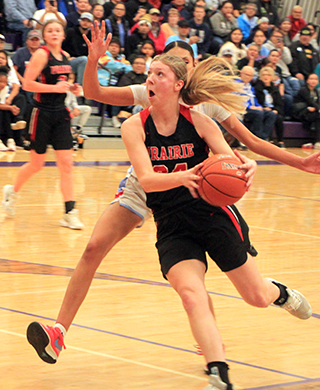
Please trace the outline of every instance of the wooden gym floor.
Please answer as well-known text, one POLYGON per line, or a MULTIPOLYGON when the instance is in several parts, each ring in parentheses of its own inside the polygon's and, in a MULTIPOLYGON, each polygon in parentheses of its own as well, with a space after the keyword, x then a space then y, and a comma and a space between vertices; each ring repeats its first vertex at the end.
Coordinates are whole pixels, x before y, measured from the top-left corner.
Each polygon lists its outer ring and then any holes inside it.
MULTIPOLYGON (((46 167, 26 184, 21 193, 14 218, 9 218, 0 209, 0 346, 0 388, 7 390, 143 390, 202 390, 208 381, 203 372, 204 361, 202 356, 197 356, 187 319, 177 295, 160 274, 155 246, 155 228, 152 221, 147 221, 141 229, 137 229, 113 249, 99 268, 89 293, 65 339, 67 348, 63 351, 57 364, 49 365, 41 361, 26 340, 25 333, 28 324, 34 320, 53 325, 70 276, 87 243, 96 221, 113 197, 119 182, 125 175, 128 164, 126 152, 121 147, 117 149, 85 149, 75 152, 74 177, 77 205, 86 228, 82 231, 74 231, 60 227, 58 222, 63 212, 62 198, 59 189, 59 179, 52 150, 48 152, 46 167)), ((241 300, 231 284, 211 261, 207 277, 207 287, 213 299, 217 317, 226 349, 231 378, 237 390, 320 390, 319 348, 320 303, 319 294, 320 266, 319 256, 320 238, 320 176, 305 173, 267 160, 249 152, 243 153, 258 160, 259 164, 253 187, 237 205, 250 226, 251 240, 259 252, 257 261, 263 275, 273 277, 304 293, 312 305, 314 314, 308 321, 302 321, 273 306, 263 309, 251 308, 241 300)), ((0 185, 12 183, 19 166, 28 159, 28 152, 18 151, 14 153, 0 153, 0 185)), ((312 152, 290 148, 293 153, 306 155, 312 152)))

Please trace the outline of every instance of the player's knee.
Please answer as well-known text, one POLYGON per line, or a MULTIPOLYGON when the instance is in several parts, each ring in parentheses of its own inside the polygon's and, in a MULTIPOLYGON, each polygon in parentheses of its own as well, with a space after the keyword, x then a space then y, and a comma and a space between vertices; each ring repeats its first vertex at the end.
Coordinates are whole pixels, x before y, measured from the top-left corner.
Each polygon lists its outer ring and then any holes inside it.
POLYGON ((244 299, 245 301, 252 306, 261 308, 265 308, 269 306, 270 303, 268 298, 266 294, 262 291, 256 291, 249 295, 250 296, 244 297, 244 299))
POLYGON ((179 292, 180 297, 182 301, 183 306, 187 313, 192 313, 199 304, 200 301, 197 293, 191 289, 187 288, 186 288, 179 292))

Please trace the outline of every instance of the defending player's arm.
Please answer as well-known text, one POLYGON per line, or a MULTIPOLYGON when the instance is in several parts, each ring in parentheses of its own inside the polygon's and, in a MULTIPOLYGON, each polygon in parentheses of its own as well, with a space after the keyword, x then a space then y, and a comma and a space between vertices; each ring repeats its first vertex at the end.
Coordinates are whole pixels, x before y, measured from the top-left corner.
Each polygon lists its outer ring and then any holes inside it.
POLYGON ((84 96, 88 99, 92 99, 107 104, 126 106, 134 104, 134 98, 130 87, 102 87, 99 82, 97 70, 99 58, 104 55, 108 49, 112 36, 110 32, 105 40, 105 22, 102 21, 101 29, 96 21, 91 28, 91 42, 84 33, 83 37, 88 46, 89 54, 84 74, 83 85, 84 96))
POLYGON ((233 113, 228 118, 220 123, 226 130, 244 144, 252 151, 258 154, 285 164, 304 171, 312 173, 320 173, 320 152, 304 158, 285 151, 274 145, 257 137, 244 126, 233 113))
POLYGON ((198 188, 197 182, 199 177, 196 173, 201 164, 185 171, 181 171, 164 174, 155 173, 146 147, 144 142, 145 138, 144 130, 141 123, 140 115, 138 114, 131 117, 124 122, 121 128, 121 135, 126 147, 130 161, 135 171, 139 181, 145 192, 149 192, 164 191, 181 186, 186 186, 194 197, 199 197, 193 189, 198 188))

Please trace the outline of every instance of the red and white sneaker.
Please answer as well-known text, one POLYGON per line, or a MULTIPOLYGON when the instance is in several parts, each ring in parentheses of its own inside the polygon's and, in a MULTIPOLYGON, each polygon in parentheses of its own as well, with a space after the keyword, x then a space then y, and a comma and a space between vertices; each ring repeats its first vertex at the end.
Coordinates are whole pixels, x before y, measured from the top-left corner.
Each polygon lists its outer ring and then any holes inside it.
POLYGON ((28 325, 27 331, 27 337, 28 341, 35 349, 41 359, 47 363, 53 364, 56 363, 62 348, 66 348, 63 340, 63 336, 59 328, 50 326, 45 326, 37 322, 33 322, 28 325))

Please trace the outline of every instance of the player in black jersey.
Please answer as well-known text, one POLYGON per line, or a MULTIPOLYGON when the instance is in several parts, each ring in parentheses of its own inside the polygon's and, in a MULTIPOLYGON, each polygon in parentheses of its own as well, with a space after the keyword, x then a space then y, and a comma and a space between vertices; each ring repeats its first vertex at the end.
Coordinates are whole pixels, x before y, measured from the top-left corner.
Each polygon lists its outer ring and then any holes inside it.
POLYGON ((3 205, 8 214, 14 215, 14 204, 17 194, 30 177, 43 167, 48 144, 52 145, 55 151, 60 177, 61 189, 65 204, 65 213, 60 222, 61 226, 73 229, 82 229, 84 226, 79 218, 74 199, 72 174, 73 160, 72 154, 73 146, 73 141, 70 128, 70 115, 64 103, 67 90, 77 94, 81 91, 78 85, 71 85, 66 81, 72 70, 65 53, 61 49, 61 45, 64 38, 64 28, 60 22, 51 20, 46 23, 43 28, 43 38, 46 44, 40 48, 34 53, 26 70, 24 78, 23 88, 28 91, 34 92, 33 105, 29 126, 29 133, 31 144, 30 161, 21 167, 16 177, 14 185, 6 185, 3 189, 4 196, 3 205))
MULTIPOLYGON (((205 275, 207 268, 206 252, 226 274, 246 302, 257 307, 266 307, 273 303, 282 307, 298 318, 307 319, 312 315, 311 307, 303 295, 274 280, 262 279, 251 253, 252 249, 248 235, 248 227, 235 207, 218 208, 208 204, 198 197, 197 192, 199 177, 196 172, 208 155, 207 146, 214 153, 234 155, 215 123, 205 115, 183 106, 178 102, 181 98, 189 105, 199 104, 203 101, 210 101, 210 91, 217 91, 220 84, 220 93, 228 94, 234 81, 232 76, 228 75, 225 68, 216 66, 217 60, 208 59, 199 64, 187 82, 186 64, 178 57, 165 54, 155 58, 150 66, 146 85, 151 106, 123 123, 122 128, 122 137, 139 181, 147 194, 147 204, 152 209, 157 226, 157 246, 162 273, 179 295, 188 316, 192 332, 205 358, 210 375, 207 390, 233 390, 228 375, 228 368, 220 334, 208 300, 205 284, 205 275)), ((240 169, 246 169, 249 188, 256 166, 255 162, 236 153, 243 163, 240 169)), ((230 93, 230 105, 236 106, 239 96, 230 93)), ((239 113, 243 109, 239 101, 239 113)))

